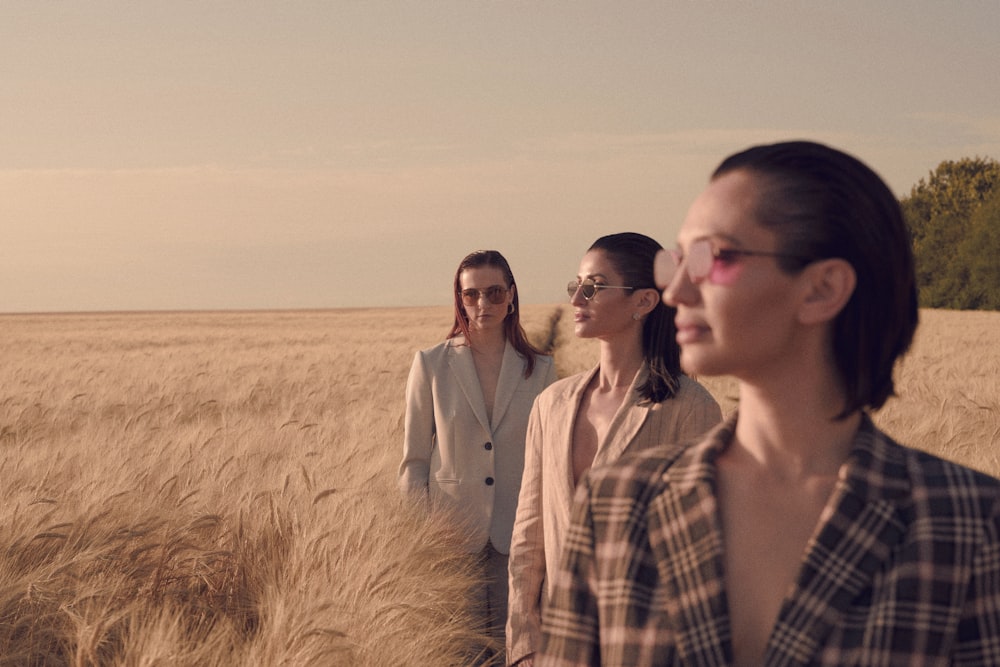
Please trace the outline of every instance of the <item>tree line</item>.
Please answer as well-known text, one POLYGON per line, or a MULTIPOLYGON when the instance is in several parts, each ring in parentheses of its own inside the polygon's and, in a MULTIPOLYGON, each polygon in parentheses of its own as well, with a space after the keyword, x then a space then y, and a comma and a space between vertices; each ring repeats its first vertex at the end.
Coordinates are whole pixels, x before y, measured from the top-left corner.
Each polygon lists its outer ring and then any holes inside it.
POLYGON ((976 157, 943 162, 925 179, 921 179, 900 202, 911 232, 916 267, 920 305, 927 308, 1000 310, 1000 163, 993 159, 976 157))

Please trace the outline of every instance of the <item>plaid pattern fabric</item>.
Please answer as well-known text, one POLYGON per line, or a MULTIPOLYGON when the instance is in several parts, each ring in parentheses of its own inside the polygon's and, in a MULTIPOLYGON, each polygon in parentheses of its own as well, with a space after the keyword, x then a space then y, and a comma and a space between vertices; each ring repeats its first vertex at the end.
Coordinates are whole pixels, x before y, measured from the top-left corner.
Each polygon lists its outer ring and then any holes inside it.
MULTIPOLYGON (((814 536, 809 542, 795 585, 783 603, 761 664, 766 666, 819 665, 1000 665, 1000 481, 894 442, 865 418, 814 536)), ((559 570, 553 574, 553 595, 543 620, 544 648, 539 663, 549 667, 576 665, 726 665, 732 663, 732 645, 723 580, 723 555, 715 495, 715 459, 733 438, 735 415, 698 443, 680 452, 669 448, 649 450, 594 471, 579 488, 559 570)))

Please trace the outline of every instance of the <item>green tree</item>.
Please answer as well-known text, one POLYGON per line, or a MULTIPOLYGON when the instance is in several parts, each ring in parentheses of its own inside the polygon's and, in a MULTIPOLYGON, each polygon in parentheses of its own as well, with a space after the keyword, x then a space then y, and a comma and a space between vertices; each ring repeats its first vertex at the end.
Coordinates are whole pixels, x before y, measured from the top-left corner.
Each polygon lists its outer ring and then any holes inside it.
POLYGON ((914 243, 916 270, 920 305, 925 307, 963 309, 968 308, 967 301, 963 294, 968 280, 967 269, 957 258, 959 247, 964 247, 966 223, 958 213, 944 213, 931 219, 919 244, 914 243))
POLYGON ((965 244, 960 253, 968 262, 968 285, 974 308, 981 309, 1000 310, 1000 188, 996 188, 993 193, 973 215, 965 244))
POLYGON ((986 295, 994 289, 990 284, 983 285, 979 281, 989 276, 989 262, 996 263, 996 255, 984 255, 985 249, 996 231, 996 225, 980 221, 980 212, 987 200, 1000 191, 1000 163, 993 159, 976 157, 943 162, 925 179, 921 179, 901 202, 912 235, 921 305, 926 307, 967 309, 995 307, 986 295))

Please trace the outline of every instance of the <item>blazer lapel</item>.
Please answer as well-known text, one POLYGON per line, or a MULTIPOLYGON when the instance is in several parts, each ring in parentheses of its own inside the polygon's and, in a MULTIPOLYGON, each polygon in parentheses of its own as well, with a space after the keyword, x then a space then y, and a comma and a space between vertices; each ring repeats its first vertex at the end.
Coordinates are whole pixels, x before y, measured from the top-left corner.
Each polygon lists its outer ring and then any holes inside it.
MULTIPOLYGON (((817 651, 863 589, 868 586, 907 530, 898 510, 900 500, 909 493, 909 479, 902 464, 895 459, 866 416, 850 459, 842 466, 838 483, 809 543, 794 588, 784 602, 762 663, 768 666, 809 665, 815 660, 817 651)), ((718 427, 701 444, 676 452, 677 461, 666 470, 666 492, 651 500, 648 514, 650 547, 656 559, 664 591, 662 606, 675 636, 678 665, 721 665, 732 663, 732 635, 725 592, 723 549, 715 489, 715 459, 731 440, 736 421, 734 416, 718 427)))
POLYGON ((457 383, 464 394, 476 418, 487 431, 491 430, 484 399, 472 356, 471 350, 467 345, 461 344, 463 339, 453 339, 449 349, 448 362, 457 383))
POLYGON ((732 431, 721 428, 708 441, 686 450, 677 449, 673 455, 680 459, 666 471, 666 492, 651 500, 648 513, 650 547, 656 559, 664 592, 662 603, 673 633, 678 665, 723 665, 732 663, 732 640, 724 585, 723 548, 715 489, 715 458, 728 443, 732 431))
POLYGON ((867 416, 857 436, 851 459, 841 467, 840 478, 806 551, 805 558, 792 593, 784 602, 770 640, 765 659, 766 665, 807 665, 815 656, 818 648, 860 592, 871 583, 872 579, 904 534, 907 527, 897 511, 899 498, 909 493, 909 480, 902 465, 887 458, 888 452, 867 416))
POLYGON ((562 480, 561 491, 561 506, 571 507, 576 487, 573 477, 573 467, 572 458, 574 429, 584 391, 599 370, 598 366, 587 373, 580 374, 566 390, 560 401, 553 409, 553 414, 564 414, 566 418, 561 418, 555 426, 562 430, 553 440, 558 443, 559 460, 562 469, 557 473, 562 480))
POLYGON ((643 364, 633 379, 625 398, 613 418, 603 442, 599 443, 598 449, 593 465, 600 465, 617 460, 631 442, 642 426, 649 414, 650 406, 639 404, 642 399, 635 388, 647 380, 649 372, 648 366, 643 364))
POLYGON ((499 425, 512 401, 518 385, 523 378, 524 361, 508 341, 505 349, 495 394, 493 410, 493 425, 499 425))

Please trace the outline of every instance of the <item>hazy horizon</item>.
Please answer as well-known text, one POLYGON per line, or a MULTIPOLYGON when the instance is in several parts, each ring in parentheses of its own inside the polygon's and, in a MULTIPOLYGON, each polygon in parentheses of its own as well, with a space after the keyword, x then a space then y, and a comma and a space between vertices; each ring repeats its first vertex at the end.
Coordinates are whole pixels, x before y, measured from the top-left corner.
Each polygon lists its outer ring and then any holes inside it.
POLYGON ((1000 156, 1000 88, 994 84, 1000 55, 1000 3, 975 0, 954 5, 935 2, 748 3, 450 2, 303 2, 291 4, 13 3, 0 8, 0 56, 5 83, 0 114, 0 313, 269 310, 448 305, 454 268, 465 254, 477 248, 497 248, 509 258, 525 304, 559 303, 586 247, 599 235, 621 231, 643 232, 670 246, 688 205, 722 157, 751 144, 793 138, 821 140, 855 154, 877 170, 899 197, 946 160, 1000 156))

